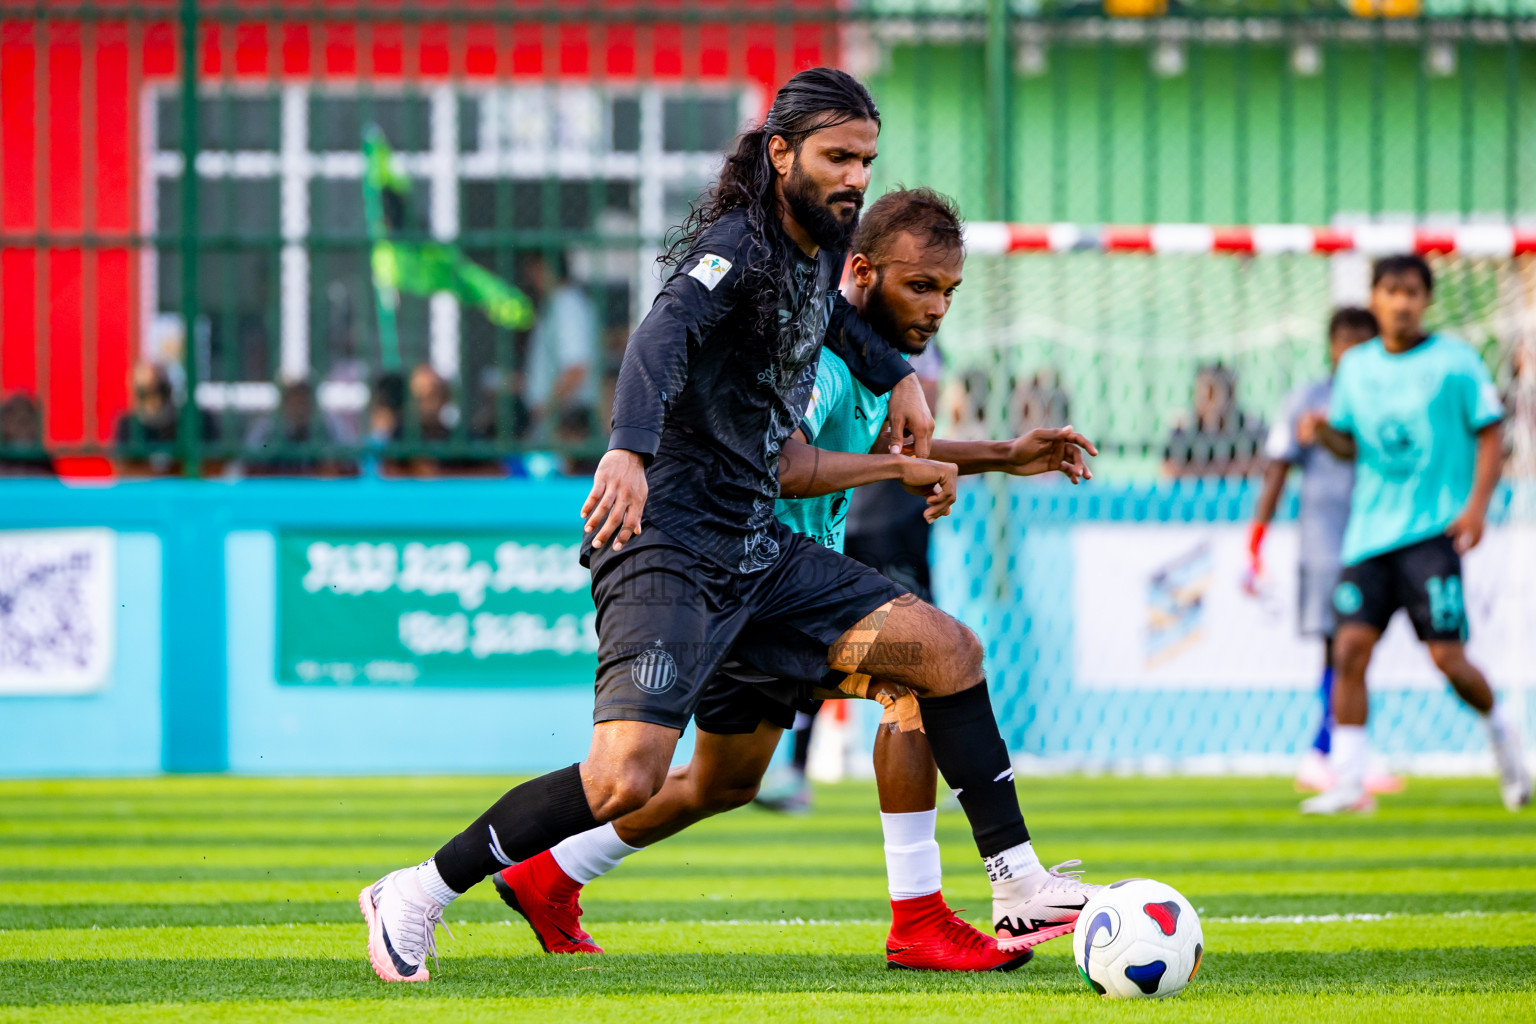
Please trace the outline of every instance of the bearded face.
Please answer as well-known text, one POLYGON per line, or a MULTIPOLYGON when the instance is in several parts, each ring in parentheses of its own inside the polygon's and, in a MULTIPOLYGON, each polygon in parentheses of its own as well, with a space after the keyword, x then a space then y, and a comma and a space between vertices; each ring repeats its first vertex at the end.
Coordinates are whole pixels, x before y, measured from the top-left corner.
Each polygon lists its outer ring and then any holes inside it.
POLYGON ((846 248, 856 228, 863 203, 863 191, 845 187, 840 176, 830 185, 824 184, 808 171, 798 154, 784 185, 784 198, 791 214, 818 246, 838 250, 846 248))

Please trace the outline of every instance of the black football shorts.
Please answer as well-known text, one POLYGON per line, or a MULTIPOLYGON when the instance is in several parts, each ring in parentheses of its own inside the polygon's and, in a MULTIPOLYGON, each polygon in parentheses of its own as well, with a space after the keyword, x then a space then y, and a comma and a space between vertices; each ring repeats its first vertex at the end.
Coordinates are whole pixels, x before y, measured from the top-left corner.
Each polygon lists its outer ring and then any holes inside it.
POLYGON ((1333 592, 1333 606, 1340 623, 1363 623, 1383 632, 1396 610, 1405 609, 1420 641, 1465 641, 1468 637, 1460 556, 1448 536, 1435 536, 1410 545, 1377 555, 1343 569, 1333 592))
MULTIPOLYGON (((824 675, 828 649, 842 634, 875 609, 906 594, 904 589, 872 570, 777 523, 773 524, 780 554, 770 568, 753 574, 734 574, 674 540, 650 522, 617 554, 610 547, 583 553, 591 571, 599 640, 594 723, 616 720, 642 721, 682 730, 698 710, 706 690, 745 633, 752 656, 738 659, 778 679, 824 675)), ((714 725, 731 725, 729 716, 711 706, 714 725)))

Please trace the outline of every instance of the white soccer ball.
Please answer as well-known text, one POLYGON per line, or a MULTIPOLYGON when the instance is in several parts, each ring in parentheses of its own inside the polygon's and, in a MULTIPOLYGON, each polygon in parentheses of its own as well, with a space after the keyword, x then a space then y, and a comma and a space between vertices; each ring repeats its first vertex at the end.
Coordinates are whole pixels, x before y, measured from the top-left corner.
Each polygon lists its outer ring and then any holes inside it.
POLYGON ((1074 956, 1079 972, 1091 988, 1109 998, 1161 998, 1177 994, 1194 978, 1203 954, 1203 934, 1199 919, 1190 903, 1171 886, 1148 879, 1128 879, 1108 885, 1088 902, 1078 918, 1073 937, 1074 956))

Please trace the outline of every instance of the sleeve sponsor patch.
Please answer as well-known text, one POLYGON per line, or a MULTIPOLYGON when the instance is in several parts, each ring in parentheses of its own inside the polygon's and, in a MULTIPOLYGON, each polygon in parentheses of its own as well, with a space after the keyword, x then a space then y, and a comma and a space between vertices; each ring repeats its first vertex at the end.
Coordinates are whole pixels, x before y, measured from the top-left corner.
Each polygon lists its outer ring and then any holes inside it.
POLYGON ((731 262, 717 255, 706 253, 690 271, 687 275, 701 282, 711 292, 732 267, 731 262))

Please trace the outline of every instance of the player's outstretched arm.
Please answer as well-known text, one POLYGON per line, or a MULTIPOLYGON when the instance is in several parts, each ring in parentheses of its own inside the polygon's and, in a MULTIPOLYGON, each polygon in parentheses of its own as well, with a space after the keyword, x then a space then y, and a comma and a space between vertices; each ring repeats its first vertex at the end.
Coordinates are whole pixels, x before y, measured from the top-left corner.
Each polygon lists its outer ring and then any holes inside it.
POLYGON ((927 497, 928 507, 924 515, 930 522, 948 513, 956 497, 957 467, 946 462, 882 453, 849 453, 817 448, 807 444, 797 432, 786 441, 779 460, 780 495, 787 498, 811 498, 885 480, 897 480, 912 493, 927 497))
MULTIPOLYGON (((960 475, 1000 472, 1021 476, 1039 475, 1060 472, 1075 484, 1093 477, 1083 456, 1100 454, 1092 442, 1069 426, 1033 430, 1015 439, 1003 441, 958 441, 935 439, 931 451, 932 459, 957 465, 960 475)), ((883 451, 892 439, 887 431, 877 440, 873 451, 883 451)))

